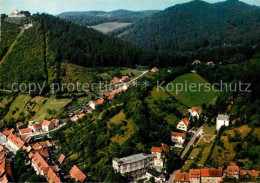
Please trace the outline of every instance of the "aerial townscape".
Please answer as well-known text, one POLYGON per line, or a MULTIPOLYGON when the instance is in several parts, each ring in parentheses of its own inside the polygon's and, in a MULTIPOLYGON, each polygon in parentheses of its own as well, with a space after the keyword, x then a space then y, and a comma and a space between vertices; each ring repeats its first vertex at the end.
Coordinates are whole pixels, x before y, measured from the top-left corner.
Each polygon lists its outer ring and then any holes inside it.
POLYGON ((225 183, 260 182, 260 10, 260 2, 250 2, 246 0, 195 0, 175 2, 160 2, 159 10, 157 1, 143 2, 122 0, 109 4, 106 0, 69 2, 64 0, 36 2, 37 6, 30 4, 25 0, 11 0, 2 4, 0 58, 0 183, 15 182, 26 182, 30 183, 43 182, 55 183, 68 182, 125 182, 148 183, 225 183), (14 10, 10 3, 16 3, 20 10, 14 10), (137 5, 143 6, 140 11, 135 9, 137 5), (112 11, 108 11, 108 7, 114 7, 112 11))

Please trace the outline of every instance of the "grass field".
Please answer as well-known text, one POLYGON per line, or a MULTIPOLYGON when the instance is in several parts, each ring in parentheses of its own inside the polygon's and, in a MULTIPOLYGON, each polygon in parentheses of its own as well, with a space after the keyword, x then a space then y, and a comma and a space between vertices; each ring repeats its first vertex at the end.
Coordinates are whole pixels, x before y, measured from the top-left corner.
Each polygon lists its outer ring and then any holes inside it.
MULTIPOLYGON (((172 90, 170 93, 179 101, 186 105, 190 107, 198 107, 202 105, 203 103, 207 104, 214 103, 218 95, 218 92, 214 92, 213 90, 207 91, 207 88, 205 84, 208 83, 206 80, 197 74, 193 73, 189 73, 178 77, 171 82, 171 84, 173 84, 174 88, 173 90, 170 86, 168 90, 172 90), (179 92, 177 91, 176 86, 178 86, 179 90, 182 88, 178 85, 183 85, 183 90, 179 92), (195 86, 196 84, 196 87, 192 87, 193 85, 195 86), (189 86, 193 88, 189 89, 189 86), (188 89, 186 91, 185 87, 186 88, 188 89)), ((209 84, 206 84, 211 87, 213 87, 209 84)))
POLYGON ((113 123, 117 125, 121 123, 123 122, 121 121, 125 121, 127 122, 126 126, 122 126, 120 129, 124 131, 122 135, 117 134, 117 135, 111 138, 111 142, 112 141, 119 143, 121 145, 134 133, 135 129, 134 129, 135 127, 133 121, 130 119, 126 119, 126 117, 122 109, 118 114, 111 118, 108 124, 111 125, 109 124, 113 123))
POLYGON ((53 96, 49 98, 40 97, 36 97, 32 98, 27 94, 19 94, 12 103, 9 111, 6 115, 4 119, 8 121, 12 118, 17 119, 22 116, 22 112, 26 118, 26 120, 32 120, 41 121, 45 119, 46 118, 50 118, 57 115, 63 108, 71 102, 71 99, 55 99, 53 96), (35 115, 31 116, 29 115, 30 111, 34 111, 35 115), (47 110, 51 110, 54 114, 49 114, 47 110))
POLYGON ((106 22, 108 23, 104 23, 93 26, 89 26, 92 28, 106 34, 107 33, 114 31, 114 30, 122 28, 127 26, 131 24, 132 23, 128 23, 112 22, 106 22))

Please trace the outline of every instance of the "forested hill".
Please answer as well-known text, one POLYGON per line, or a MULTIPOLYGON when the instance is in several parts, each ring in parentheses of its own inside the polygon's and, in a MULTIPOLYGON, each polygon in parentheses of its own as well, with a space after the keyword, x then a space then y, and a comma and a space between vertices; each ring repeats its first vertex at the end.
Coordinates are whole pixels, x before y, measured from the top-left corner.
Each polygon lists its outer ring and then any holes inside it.
POLYGON ((171 53, 175 55, 186 56, 192 58, 199 58, 203 60, 213 59, 217 61, 220 61, 237 52, 249 54, 251 47, 260 42, 260 8, 256 6, 252 6, 237 0, 230 0, 213 4, 198 0, 187 3, 181 4, 168 8, 161 12, 155 14, 148 18, 143 19, 133 24, 128 28, 119 32, 115 33, 115 35, 123 35, 122 38, 143 47, 164 52, 171 53))
POLYGON ((144 18, 148 17, 157 12, 159 12, 157 10, 137 11, 119 10, 107 12, 101 11, 95 11, 75 12, 65 12, 58 15, 58 17, 86 26, 91 26, 107 22, 117 22, 130 23, 138 20, 144 18))
POLYGON ((38 14, 31 17, 33 22, 33 27, 26 29, 16 26, 11 26, 12 24, 3 20, 2 21, 3 28, 1 48, 0 69, 0 87, 5 87, 14 82, 30 82, 34 81, 41 82, 57 82, 60 78, 60 63, 64 61, 86 67, 111 66, 133 66, 136 64, 144 64, 142 65, 152 64, 156 60, 156 55, 150 51, 146 51, 116 38, 105 35, 94 30, 71 22, 66 21, 50 15, 43 14, 41 15, 38 14))

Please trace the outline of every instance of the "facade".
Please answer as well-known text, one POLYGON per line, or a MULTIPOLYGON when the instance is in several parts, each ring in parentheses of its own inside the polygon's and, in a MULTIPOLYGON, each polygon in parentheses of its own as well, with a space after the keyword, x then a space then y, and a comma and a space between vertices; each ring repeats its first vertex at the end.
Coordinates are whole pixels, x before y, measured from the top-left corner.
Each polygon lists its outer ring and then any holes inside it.
POLYGON ((165 144, 161 144, 163 145, 160 147, 154 147, 154 145, 151 149, 152 156, 153 154, 154 156, 154 166, 156 167, 163 168, 164 166, 164 158, 163 153, 164 151, 168 151, 169 150, 169 146, 165 144))
POLYGON ((200 178, 201 174, 200 176, 200 170, 198 169, 192 169, 189 171, 190 177, 190 183, 200 183, 200 178))
POLYGON ((4 143, 7 142, 7 138, 6 135, 0 132, 0 143, 4 143))
POLYGON ((216 121, 216 129, 218 130, 223 126, 229 126, 229 116, 227 115, 219 114, 216 121))
POLYGON ((179 147, 182 148, 185 141, 186 135, 184 133, 172 132, 171 140, 174 144, 175 142, 175 147, 179 147))
POLYGON ((177 126, 177 129, 184 131, 187 131, 190 126, 190 124, 191 124, 189 120, 185 117, 185 118, 180 121, 177 126))
POLYGON ((239 172, 240 170, 238 166, 233 162, 231 162, 229 166, 228 164, 226 171, 225 169, 224 174, 230 177, 232 177, 238 179, 239 177, 239 172))
POLYGON ((13 134, 11 134, 10 136, 9 134, 8 140, 8 144, 11 148, 14 153, 15 153, 24 146, 24 141, 20 139, 20 138, 13 134))
POLYGON ((176 172, 174 176, 174 182, 177 183, 189 183, 190 175, 191 174, 187 173, 176 172))
POLYGON ((149 168, 153 167, 154 163, 154 155, 150 154, 139 153, 141 154, 136 154, 118 159, 119 158, 114 158, 112 161, 113 166, 114 170, 121 173, 122 175, 127 176, 131 176, 134 178, 138 178, 144 175, 149 168))
POLYGON ((199 170, 201 171, 201 183, 219 183, 221 181, 223 174, 223 170, 221 169, 203 169, 199 170))
POLYGON ((53 129, 54 129, 55 125, 50 121, 46 120, 44 120, 42 124, 42 130, 47 132, 53 129))

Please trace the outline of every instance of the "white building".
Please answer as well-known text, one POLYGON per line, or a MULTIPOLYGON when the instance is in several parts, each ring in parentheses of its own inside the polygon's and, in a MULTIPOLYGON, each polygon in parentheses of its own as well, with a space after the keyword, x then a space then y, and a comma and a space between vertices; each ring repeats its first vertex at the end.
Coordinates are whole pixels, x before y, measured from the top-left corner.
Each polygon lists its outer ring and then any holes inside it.
POLYGON ((227 115, 219 114, 216 120, 216 129, 218 130, 223 126, 229 126, 229 116, 227 115))
POLYGON ((55 125, 50 121, 46 120, 44 120, 42 124, 42 129, 43 131, 47 131, 47 132, 53 129, 54 129, 55 125))
POLYGON ((20 139, 20 138, 13 134, 10 134, 8 138, 8 144, 11 148, 11 152, 12 151, 15 153, 24 146, 24 141, 20 139))
POLYGON ((23 18, 21 17, 26 17, 26 15, 24 14, 19 13, 19 11, 17 10, 8 15, 8 17, 17 18, 18 17, 23 18))
POLYGON ((185 141, 186 135, 184 133, 172 132, 171 140, 174 144, 175 142, 175 147, 179 147, 182 148, 185 141))
POLYGON ((127 176, 132 176, 133 178, 137 178, 141 177, 146 174, 147 169, 153 166, 154 164, 154 155, 150 154, 139 153, 141 154, 136 154, 122 158, 118 159, 119 158, 114 158, 112 161, 113 166, 114 170, 121 173, 122 175, 127 176))
POLYGON ((188 110, 192 117, 197 117, 198 120, 203 111, 202 108, 198 107, 191 107, 193 108, 189 109, 188 110))
POLYGON ((4 134, 0 132, 0 142, 1 144, 7 142, 7 136, 4 134))
POLYGON ((177 126, 177 129, 184 131, 187 131, 190 126, 190 124, 191 124, 189 120, 185 117, 185 118, 180 121, 177 126))
POLYGON ((163 168, 164 166, 164 159, 163 152, 169 150, 169 146, 165 144, 161 144, 163 145, 160 147, 154 147, 154 145, 151 149, 152 156, 153 154, 154 156, 154 167, 163 168))

